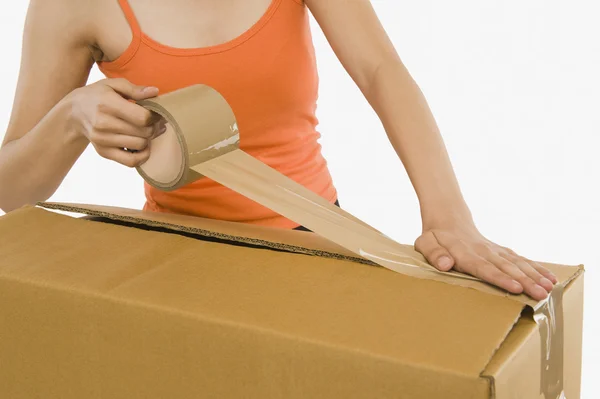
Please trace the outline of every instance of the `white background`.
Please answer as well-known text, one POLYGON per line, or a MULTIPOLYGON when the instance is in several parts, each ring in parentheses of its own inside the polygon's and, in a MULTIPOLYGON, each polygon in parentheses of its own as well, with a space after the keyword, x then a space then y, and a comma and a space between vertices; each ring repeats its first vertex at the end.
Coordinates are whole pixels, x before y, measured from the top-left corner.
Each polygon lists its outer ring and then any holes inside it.
MULTIPOLYGON (((595 286, 600 283, 600 193, 600 158, 597 154, 600 149, 600 11, 594 0, 422 0, 416 1, 374 0, 374 5, 402 58, 426 95, 440 126, 466 197, 481 230, 490 238, 536 260, 570 264, 583 263, 587 266, 585 308, 583 399, 600 398, 594 369, 600 367, 600 295, 595 286)), ((322 141, 343 207, 401 242, 412 243, 420 228, 418 206, 412 188, 375 115, 342 68, 315 23, 313 30, 321 80, 319 113, 322 141)), ((134 172, 111 163, 89 151, 80 159, 52 200, 97 203, 139 208, 143 202, 141 180, 134 172)), ((20 59, 21 36, 27 1, 14 0, 4 4, 0 16, 0 35, 3 39, 0 80, 0 138, 4 134, 11 108, 20 59)), ((90 81, 103 78, 95 68, 90 81)))

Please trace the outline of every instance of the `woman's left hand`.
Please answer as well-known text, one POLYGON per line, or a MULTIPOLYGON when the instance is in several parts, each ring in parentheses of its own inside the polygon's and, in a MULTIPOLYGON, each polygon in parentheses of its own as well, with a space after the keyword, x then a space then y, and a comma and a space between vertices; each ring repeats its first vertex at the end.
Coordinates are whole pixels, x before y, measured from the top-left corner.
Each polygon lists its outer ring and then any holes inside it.
POLYGON ((453 222, 424 227, 422 235, 415 242, 415 249, 424 255, 433 266, 442 271, 454 270, 471 275, 515 294, 525 293, 536 300, 544 300, 557 282, 556 276, 536 262, 522 257, 510 249, 496 244, 485 238, 471 222, 453 222))

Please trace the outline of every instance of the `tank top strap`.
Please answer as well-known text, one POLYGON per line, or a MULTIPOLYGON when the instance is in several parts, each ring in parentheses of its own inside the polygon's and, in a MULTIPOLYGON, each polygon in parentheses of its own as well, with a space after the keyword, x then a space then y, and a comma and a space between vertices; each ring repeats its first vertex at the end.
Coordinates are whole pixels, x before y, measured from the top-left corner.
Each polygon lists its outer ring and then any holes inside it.
POLYGON ((141 31, 140 26, 136 17, 128 1, 129 0, 117 0, 128 22, 133 33, 134 37, 138 37, 141 35, 141 31))

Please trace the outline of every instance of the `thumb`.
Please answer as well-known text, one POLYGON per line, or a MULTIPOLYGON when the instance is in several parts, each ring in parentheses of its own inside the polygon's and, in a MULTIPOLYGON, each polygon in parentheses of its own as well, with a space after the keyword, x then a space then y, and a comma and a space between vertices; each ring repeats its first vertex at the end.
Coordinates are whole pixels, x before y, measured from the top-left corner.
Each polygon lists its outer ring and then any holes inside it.
POLYGON ((123 78, 117 78, 113 79, 105 79, 102 83, 112 89, 123 97, 127 99, 138 101, 157 96, 159 91, 158 88, 150 86, 142 86, 136 85, 123 78))
POLYGON ((430 264, 442 271, 449 271, 454 265, 454 259, 444 247, 440 245, 432 231, 426 231, 415 241, 415 248, 418 252, 422 253, 430 264))

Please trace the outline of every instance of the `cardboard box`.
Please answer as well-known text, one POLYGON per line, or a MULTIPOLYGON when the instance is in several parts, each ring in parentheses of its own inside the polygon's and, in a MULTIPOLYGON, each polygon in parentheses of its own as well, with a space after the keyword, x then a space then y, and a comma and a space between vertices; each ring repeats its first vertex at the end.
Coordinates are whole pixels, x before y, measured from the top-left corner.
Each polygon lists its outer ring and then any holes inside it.
MULTIPOLYGON (((97 220, 73 217, 37 207, 25 207, 0 218, 0 398, 15 399, 255 398, 316 399, 377 399, 496 398, 545 399, 541 393, 541 344, 539 330, 527 308, 513 297, 493 295, 458 286, 405 276, 372 264, 311 233, 273 229, 194 218, 96 206, 45 205, 49 207, 109 218, 97 220)), ((583 268, 547 264, 566 286, 564 297, 564 384, 567 399, 579 399, 580 383, 583 282, 583 268)))

